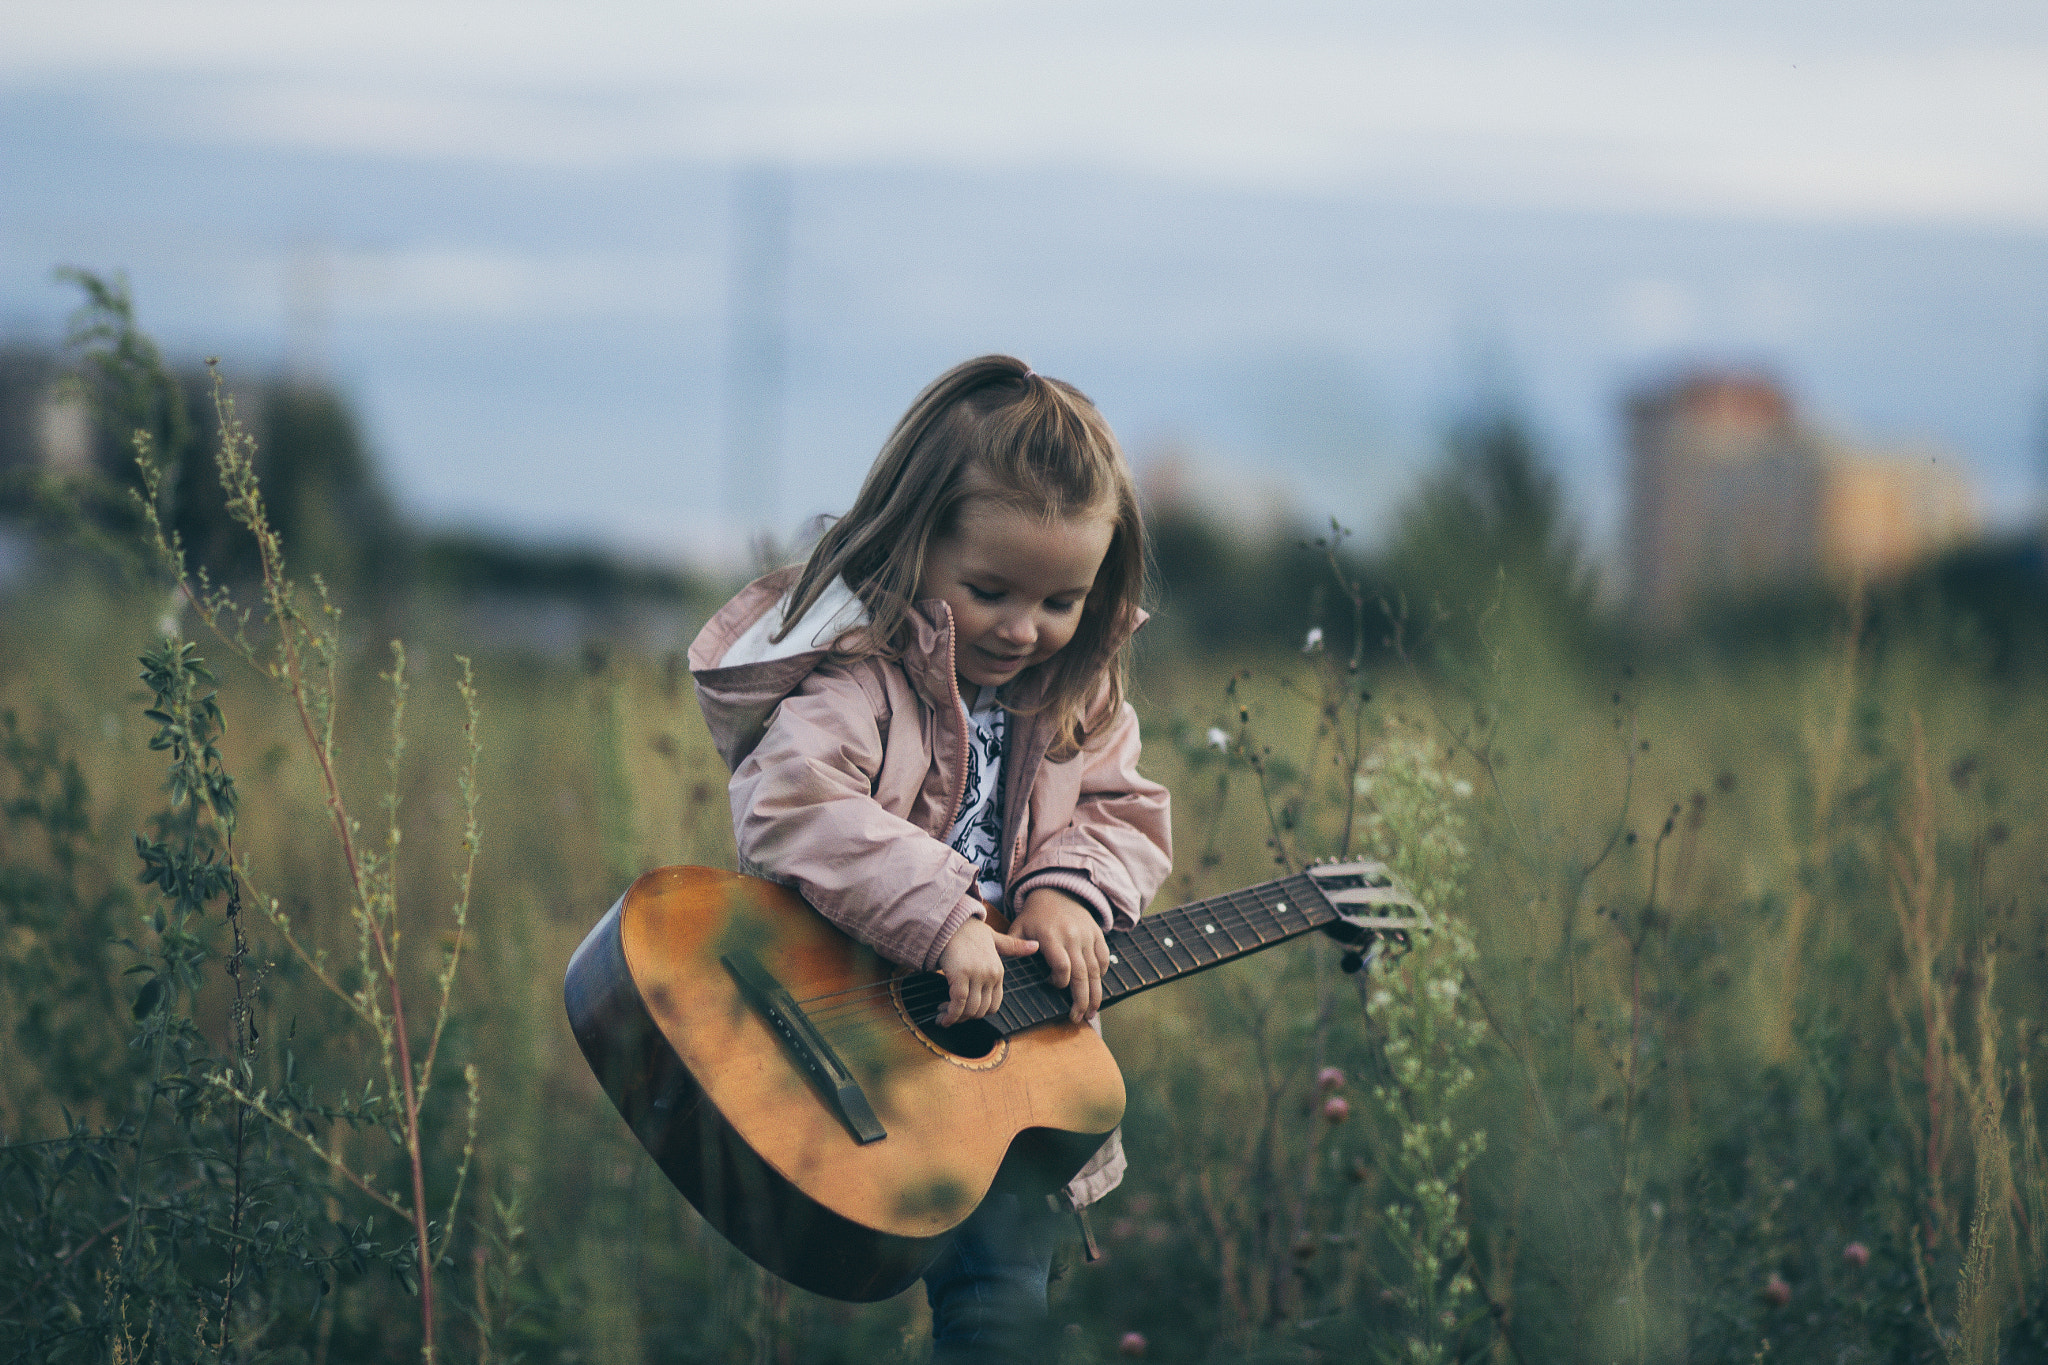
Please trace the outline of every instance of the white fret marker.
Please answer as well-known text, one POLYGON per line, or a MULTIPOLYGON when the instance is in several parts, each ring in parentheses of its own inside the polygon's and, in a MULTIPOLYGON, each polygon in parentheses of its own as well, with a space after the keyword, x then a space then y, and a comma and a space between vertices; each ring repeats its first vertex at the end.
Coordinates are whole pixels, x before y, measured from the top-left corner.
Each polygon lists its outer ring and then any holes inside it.
POLYGON ((1209 924, 1204 926, 1205 932, 1212 935, 1217 932, 1215 924, 1209 924))
POLYGON ((1166 937, 1162 941, 1164 947, 1172 947, 1175 941, 1170 937, 1166 937))
POLYGON ((1109 958, 1110 963, 1115 964, 1119 963, 1120 959, 1117 955, 1112 953, 1109 958))
POLYGON ((1278 902, 1276 905, 1276 912, 1283 914, 1288 911, 1288 905, 1284 902, 1278 902))

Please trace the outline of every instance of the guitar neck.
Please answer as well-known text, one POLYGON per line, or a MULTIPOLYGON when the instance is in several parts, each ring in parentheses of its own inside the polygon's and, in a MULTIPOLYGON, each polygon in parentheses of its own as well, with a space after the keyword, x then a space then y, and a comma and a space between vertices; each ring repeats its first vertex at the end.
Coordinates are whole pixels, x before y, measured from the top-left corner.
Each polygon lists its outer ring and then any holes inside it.
MULTIPOLYGON (((1300 936, 1338 920, 1339 914, 1307 874, 1295 875, 1144 917, 1134 928, 1106 936, 1112 959, 1103 981, 1103 1006, 1300 936)), ((1066 992, 1047 983, 1041 958, 1015 959, 1007 970, 1003 1004, 988 1020, 999 1032, 1007 1035, 1063 1015, 1072 1007, 1066 992)))

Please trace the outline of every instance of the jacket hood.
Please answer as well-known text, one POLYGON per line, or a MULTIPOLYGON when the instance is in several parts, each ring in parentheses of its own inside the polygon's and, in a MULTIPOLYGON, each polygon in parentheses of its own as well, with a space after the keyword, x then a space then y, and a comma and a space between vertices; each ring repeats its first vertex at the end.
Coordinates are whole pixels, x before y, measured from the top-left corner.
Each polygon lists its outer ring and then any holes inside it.
MULTIPOLYGON (((691 644, 687 658, 708 729, 728 770, 734 769, 758 743, 776 706, 824 659, 832 639, 824 629, 841 614, 852 595, 849 591, 819 620, 816 606, 777 644, 769 639, 782 625, 782 607, 802 568, 790 565, 754 581, 738 593, 705 624, 691 644)), ((865 621, 863 611, 843 629, 865 621)))
MULTIPOLYGON (((799 564, 774 571, 748 585, 708 621, 689 647, 688 662, 708 729, 729 770, 735 769, 762 739, 776 706, 827 658, 834 640, 869 621, 865 607, 843 579, 834 581, 780 642, 770 640, 782 627, 784 603, 803 570, 799 564)), ((899 664, 925 704, 938 711, 959 704, 952 611, 942 600, 919 601, 908 618, 912 637, 899 664)), ((1035 700, 1038 678, 1020 678, 1014 701, 1027 706, 1035 700)), ((1141 609, 1129 623, 1133 634, 1148 617, 1141 609)))

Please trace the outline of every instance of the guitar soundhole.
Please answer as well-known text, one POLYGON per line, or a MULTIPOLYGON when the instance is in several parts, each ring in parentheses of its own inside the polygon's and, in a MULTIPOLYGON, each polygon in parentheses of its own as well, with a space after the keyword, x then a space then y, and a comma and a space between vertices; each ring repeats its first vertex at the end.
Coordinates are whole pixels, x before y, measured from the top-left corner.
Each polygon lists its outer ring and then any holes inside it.
POLYGON ((951 1055, 970 1060, 984 1058, 994 1051, 1002 1037, 986 1020, 967 1020, 949 1027, 942 1027, 934 1023, 921 1025, 921 1032, 939 1048, 951 1055))

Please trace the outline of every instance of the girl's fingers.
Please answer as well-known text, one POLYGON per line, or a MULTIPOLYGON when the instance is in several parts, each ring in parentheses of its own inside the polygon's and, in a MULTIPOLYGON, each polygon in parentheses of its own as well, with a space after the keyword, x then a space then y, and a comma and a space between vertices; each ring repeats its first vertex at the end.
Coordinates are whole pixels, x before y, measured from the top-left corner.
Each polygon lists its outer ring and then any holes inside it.
POLYGON ((1048 967, 1050 984, 1059 988, 1068 987, 1072 979, 1073 959, 1064 946, 1055 941, 1049 940, 1043 945, 1043 953, 1048 967))
POLYGON ((1035 940, 1026 939, 1003 933, 996 933, 994 937, 998 952, 1004 956, 1029 956, 1039 951, 1040 944, 1035 940))
POLYGON ((1075 1002, 1074 1022, 1082 1022, 1099 1012, 1102 1001, 1102 981, 1107 965, 1107 947, 1099 938, 1076 956, 1082 967, 1071 994, 1075 1002))
POLYGON ((1003 992, 1000 976, 971 982, 963 972, 950 979, 948 1005, 937 1021, 942 1027, 949 1027, 967 1020, 984 1018, 1000 1007, 1003 992))
POLYGON ((1073 1022, 1080 1023, 1099 1010, 1100 1002, 1100 990, 1099 977, 1084 971, 1075 972, 1073 984, 1070 993, 1075 1005, 1070 1015, 1073 1022))

